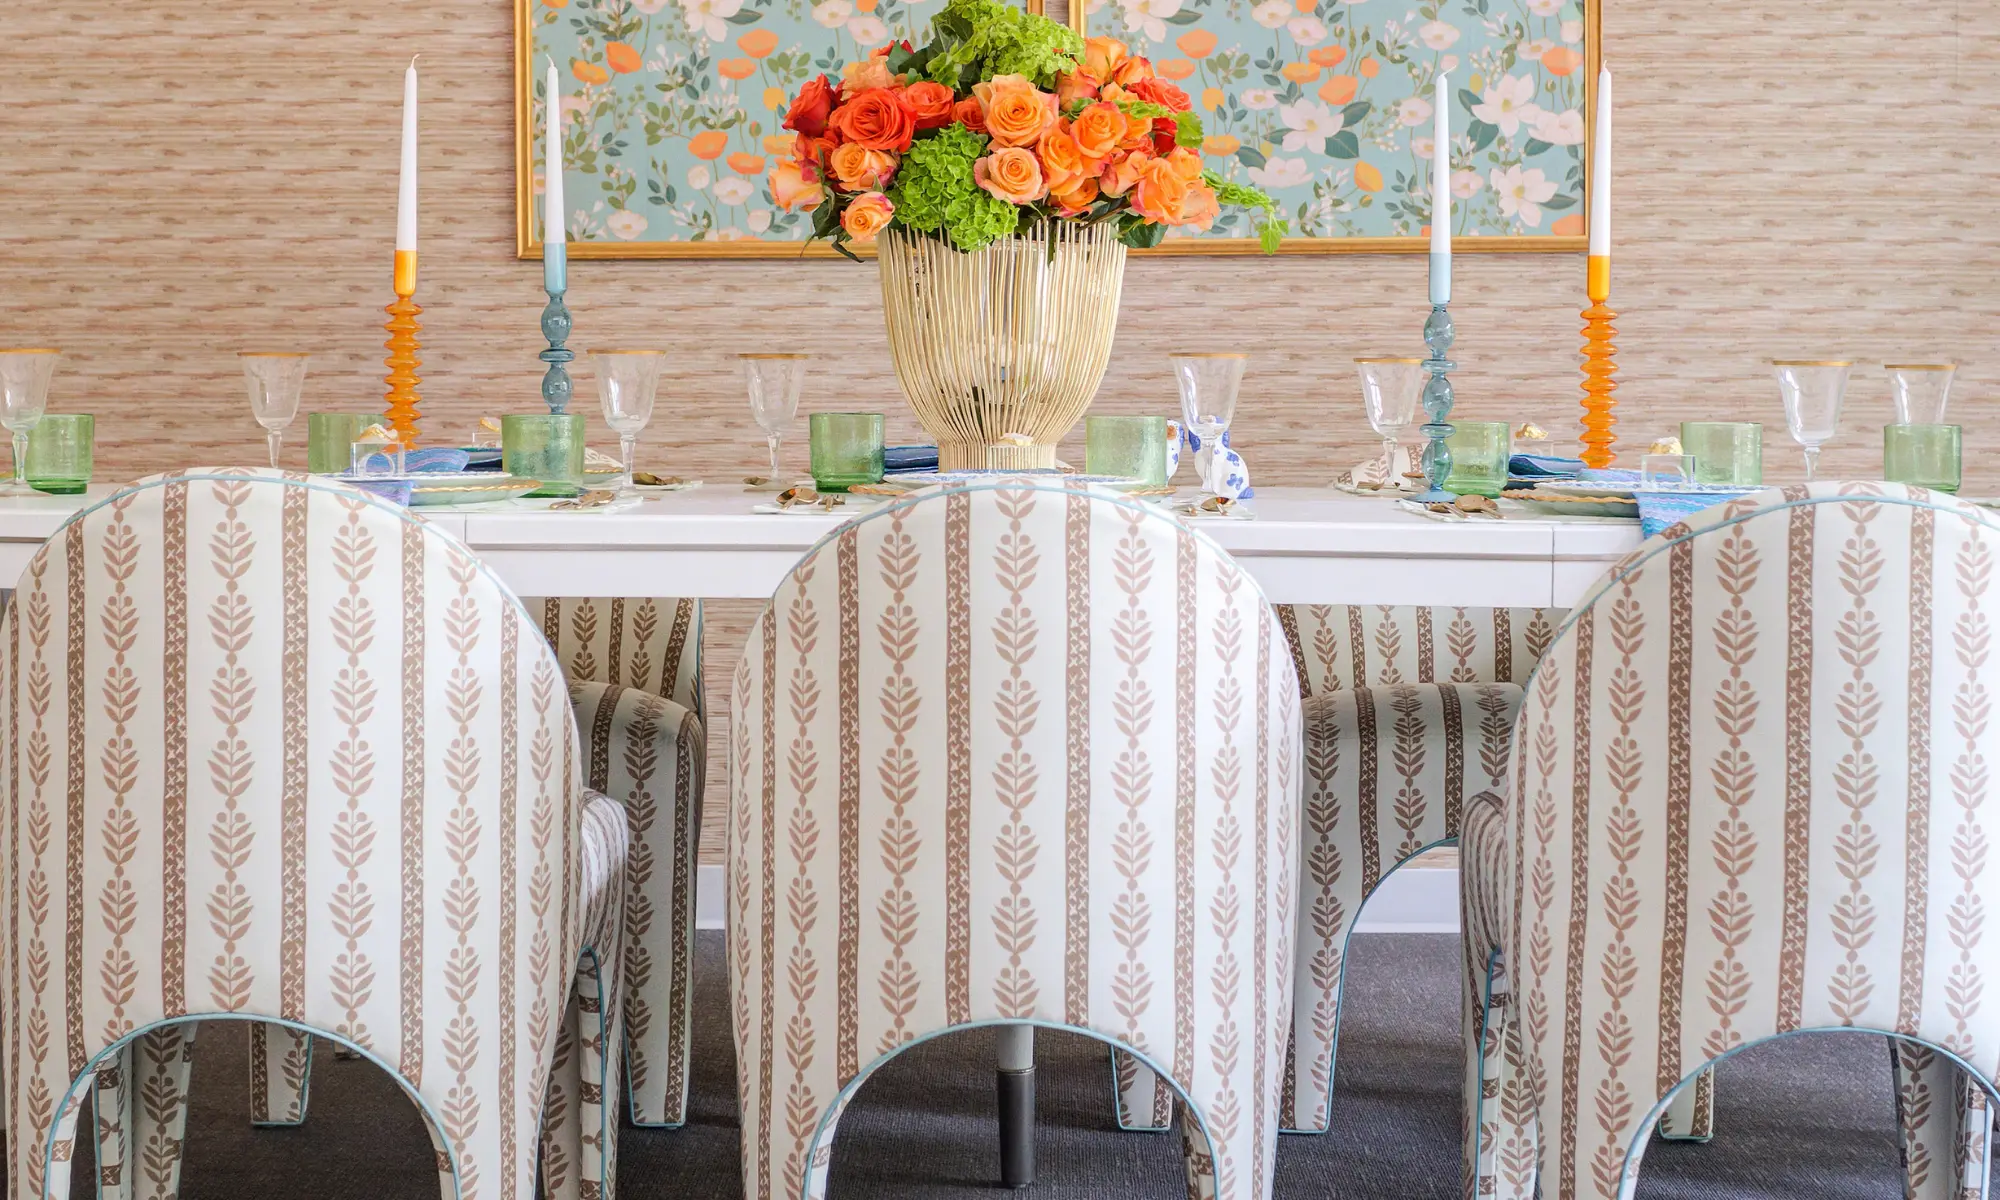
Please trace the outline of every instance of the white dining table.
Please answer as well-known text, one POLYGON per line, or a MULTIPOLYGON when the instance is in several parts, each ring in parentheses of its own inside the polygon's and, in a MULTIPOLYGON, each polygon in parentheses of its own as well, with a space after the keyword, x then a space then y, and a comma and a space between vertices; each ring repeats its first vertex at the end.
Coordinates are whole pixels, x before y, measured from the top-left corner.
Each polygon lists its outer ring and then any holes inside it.
MULTIPOLYGON (((1568 607, 1613 563, 1641 541, 1637 523, 1525 519, 1446 521, 1399 509, 1392 499, 1313 488, 1260 487, 1251 520, 1200 518, 1196 526, 1242 562, 1273 602, 1568 607)), ((463 540, 508 585, 522 595, 765 598, 809 548, 853 514, 841 511, 773 514, 752 511, 772 498, 734 483, 710 483, 694 489, 648 494, 638 505, 615 511, 554 512, 530 502, 419 510, 425 519, 463 540)), ((83 496, 0 498, 0 577, 11 587, 38 546, 71 514, 115 489, 99 485, 83 496)))

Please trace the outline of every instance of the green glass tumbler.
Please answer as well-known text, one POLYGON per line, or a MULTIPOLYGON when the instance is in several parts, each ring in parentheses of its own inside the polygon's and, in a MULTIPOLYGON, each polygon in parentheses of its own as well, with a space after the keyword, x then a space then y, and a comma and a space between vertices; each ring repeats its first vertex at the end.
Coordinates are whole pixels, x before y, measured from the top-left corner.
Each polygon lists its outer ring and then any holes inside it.
POLYGON ((541 486, 526 494, 531 497, 575 497, 584 490, 585 419, 581 414, 534 413, 502 416, 502 464, 504 472, 517 478, 537 480, 541 486))
MULTIPOLYGON (((1962 455, 1962 428, 1957 425, 1933 424, 1892 424, 1884 427, 1884 478, 1888 481, 1915 485, 1942 492, 1955 493, 1961 485, 1962 455)), ((30 449, 31 485, 33 455, 30 449)))
POLYGON ((1451 473, 1442 486, 1446 490, 1459 495, 1474 494, 1497 498, 1508 484, 1511 450, 1511 428, 1507 422, 1477 421, 1453 422, 1453 432, 1447 440, 1452 459, 1451 473))
POLYGON ((1757 485, 1762 483, 1762 465, 1761 424, 1744 422, 1682 422, 1679 428, 1683 452, 1695 460, 1694 482, 1704 484, 1757 485))
POLYGON ((87 414, 45 414, 28 434, 25 458, 25 478, 30 487, 47 494, 70 495, 86 491, 92 475, 94 462, 94 416, 87 414))
POLYGON ((1106 416, 1086 417, 1086 448, 1085 469, 1087 474, 1134 481, 1148 487, 1164 487, 1166 482, 1167 419, 1163 416, 1106 416))
POLYGON ((314 412, 308 414, 308 472, 315 474, 339 474, 350 468, 352 447, 366 428, 383 420, 381 414, 314 412))
POLYGON ((884 476, 884 415, 877 413, 813 413, 809 419, 810 457, 811 473, 818 491, 833 493, 846 492, 851 486, 881 482, 884 476))

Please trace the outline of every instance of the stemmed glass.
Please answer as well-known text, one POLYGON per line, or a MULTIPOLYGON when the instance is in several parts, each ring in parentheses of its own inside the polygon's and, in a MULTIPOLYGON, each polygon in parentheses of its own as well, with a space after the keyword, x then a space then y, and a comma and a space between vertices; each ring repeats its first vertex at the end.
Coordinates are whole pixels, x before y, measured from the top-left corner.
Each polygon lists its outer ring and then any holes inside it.
POLYGON ((1835 435, 1851 362, 1839 360, 1779 360, 1772 363, 1780 389, 1790 435, 1803 449, 1808 483, 1815 479, 1820 449, 1835 435))
POLYGON ((1385 485, 1395 486, 1394 457, 1400 435, 1415 419, 1422 390, 1423 375, 1420 358, 1356 358, 1355 362, 1359 375, 1367 417, 1372 428, 1383 440, 1383 481, 1385 485))
POLYGON ((766 353, 746 353, 739 356, 753 418, 766 434, 770 461, 770 480, 773 486, 783 486, 779 465, 782 435, 795 417, 808 357, 802 354, 766 353))
POLYGON ((1896 424, 1943 424, 1948 397, 1955 373, 1955 364, 1885 364, 1884 369, 1890 379, 1896 424))
POLYGON ((605 423, 620 436, 622 475, 619 493, 628 493, 632 490, 636 437, 650 420, 664 359, 664 352, 644 350, 593 351, 591 355, 605 423))
POLYGON ((1217 492, 1214 476, 1214 453, 1232 423, 1241 380, 1247 365, 1247 356, 1239 353, 1182 353, 1169 356, 1180 394, 1184 431, 1193 438, 1196 448, 1195 463, 1203 491, 1211 495, 1217 492))
POLYGON ((0 491, 0 496, 21 496, 39 494, 25 482, 25 461, 29 433, 44 414, 49 386, 60 352, 54 349, 0 349, 0 422, 12 433, 13 482, 0 491))
POLYGON ((239 354, 253 416, 266 431, 270 464, 274 469, 280 466, 280 451, 283 432, 295 417, 310 356, 303 353, 268 353, 244 352, 239 354))

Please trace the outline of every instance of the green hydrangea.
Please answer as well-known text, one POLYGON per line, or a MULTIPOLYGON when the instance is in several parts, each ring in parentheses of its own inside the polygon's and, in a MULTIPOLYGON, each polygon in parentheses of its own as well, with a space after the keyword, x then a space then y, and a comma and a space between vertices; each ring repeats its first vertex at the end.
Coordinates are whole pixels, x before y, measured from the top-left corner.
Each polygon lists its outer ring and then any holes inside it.
POLYGON ((971 193, 953 201, 946 214, 945 228, 954 245, 961 251, 970 252, 982 249, 1000 238, 1016 233, 1021 209, 1013 204, 998 198, 975 186, 971 193))
POLYGON ((974 181, 973 162, 985 154, 989 138, 955 123, 915 142, 903 160, 889 194, 898 224, 924 232, 944 232, 961 251, 978 250, 1015 230, 1019 218, 1016 207, 981 190, 974 181))
POLYGON ((1053 89, 1058 74, 1074 71, 1084 52, 1083 36, 1066 26, 998 0, 950 0, 933 21, 933 41, 925 48, 924 71, 930 79, 963 91, 969 80, 988 79, 1001 75, 1023 75, 1042 89, 1053 89))

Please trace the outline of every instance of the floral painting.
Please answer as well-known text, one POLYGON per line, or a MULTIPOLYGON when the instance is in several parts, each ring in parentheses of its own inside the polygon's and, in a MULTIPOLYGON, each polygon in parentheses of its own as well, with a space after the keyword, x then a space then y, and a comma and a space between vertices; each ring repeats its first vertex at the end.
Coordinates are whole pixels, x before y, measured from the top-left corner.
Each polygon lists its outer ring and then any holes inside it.
MULTIPOLYGON (((1454 236, 1583 236, 1586 56, 1584 0, 1171 0, 1083 0, 1088 34, 1121 38, 1190 94, 1203 118, 1209 166, 1271 193, 1295 236, 1329 238, 1415 236, 1429 230, 1435 77, 1449 73, 1454 236)), ((1171 236, 1245 238, 1241 215, 1204 233, 1171 236)))
MULTIPOLYGON (((1295 239, 1416 236, 1428 229, 1432 82, 1440 69, 1452 73, 1454 230, 1465 236, 1582 235, 1586 0, 1158 0, 1083 0, 1089 34, 1119 38, 1192 96, 1206 131, 1207 167, 1274 195, 1295 239)), ((530 178, 522 186, 523 230, 540 231, 547 62, 557 64, 568 237, 598 253, 790 253, 811 235, 812 215, 785 211, 769 191, 768 168, 792 150, 794 135, 780 128, 789 99, 805 81, 903 38, 921 44, 943 0, 517 0, 525 41, 530 178)), ((1207 232, 1169 235, 1235 239, 1256 250, 1252 216, 1230 211, 1207 232)))

